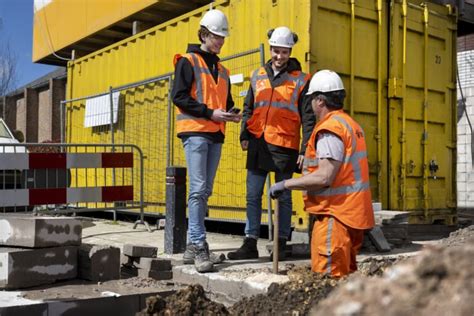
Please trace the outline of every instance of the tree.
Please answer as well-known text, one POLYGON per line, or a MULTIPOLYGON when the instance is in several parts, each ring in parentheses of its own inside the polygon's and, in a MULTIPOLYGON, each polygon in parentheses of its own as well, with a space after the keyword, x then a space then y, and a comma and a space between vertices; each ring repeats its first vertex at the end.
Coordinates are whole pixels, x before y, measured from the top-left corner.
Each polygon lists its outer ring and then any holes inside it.
MULTIPOLYGON (((6 38, 0 38, 0 96, 2 96, 9 92, 14 88, 16 81, 17 59, 16 55, 12 51, 10 43, 6 38)), ((2 30, 2 21, 0 17, 0 35, 2 30)))

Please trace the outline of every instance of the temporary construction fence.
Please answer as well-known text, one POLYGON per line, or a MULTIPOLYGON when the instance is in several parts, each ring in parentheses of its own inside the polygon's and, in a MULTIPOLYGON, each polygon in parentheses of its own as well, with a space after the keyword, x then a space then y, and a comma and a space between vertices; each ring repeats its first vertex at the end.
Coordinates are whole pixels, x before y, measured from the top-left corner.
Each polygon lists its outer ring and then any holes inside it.
POLYGON ((79 213, 89 211, 127 209, 137 209, 140 213, 140 220, 135 224, 144 224, 149 228, 143 217, 143 155, 139 147, 134 145, 114 144, 48 144, 27 143, 23 144, 0 144, 0 161, 2 176, 0 180, 0 207, 3 212, 15 212, 32 211, 36 213, 52 211, 56 214, 69 213, 79 213))
MULTIPOLYGON (((173 73, 167 73, 150 79, 118 87, 111 87, 107 92, 63 101, 62 113, 65 117, 66 126, 62 133, 64 140, 68 143, 133 143, 142 149, 144 154, 144 207, 146 212, 164 214, 166 202, 166 166, 186 166, 182 144, 176 136, 175 119, 176 111, 171 99, 171 93, 173 82, 173 73)), ((209 211, 208 218, 225 221, 245 221, 245 183, 246 179, 245 164, 245 154, 239 146, 240 124, 227 123, 226 128, 225 142, 214 186, 214 191, 209 201, 209 211)), ((263 44, 260 47, 221 59, 223 65, 229 69, 231 74, 231 93, 237 107, 241 107, 248 90, 251 71, 264 64, 263 44)), ((269 198, 264 203, 263 223, 267 223, 266 211, 271 205, 269 198)), ((302 210, 302 201, 298 206, 302 210)), ((301 199, 301 192, 297 196, 301 199)))

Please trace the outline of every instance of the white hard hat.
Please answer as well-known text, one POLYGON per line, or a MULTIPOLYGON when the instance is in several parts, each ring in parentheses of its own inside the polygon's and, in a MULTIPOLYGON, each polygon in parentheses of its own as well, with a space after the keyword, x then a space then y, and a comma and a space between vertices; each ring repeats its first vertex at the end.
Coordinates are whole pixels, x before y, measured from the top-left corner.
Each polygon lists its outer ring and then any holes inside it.
POLYGON ((344 86, 342 81, 340 77, 336 72, 329 70, 320 70, 314 74, 310 82, 309 86, 308 91, 305 95, 310 95, 316 92, 320 92, 324 93, 329 92, 344 90, 344 86))
POLYGON ((227 19, 225 15, 222 11, 215 9, 207 11, 200 22, 200 25, 208 29, 212 33, 216 35, 226 37, 229 35, 228 28, 228 23, 227 19))
POLYGON ((268 32, 269 42, 270 46, 284 47, 288 48, 292 48, 297 41, 298 40, 298 36, 294 33, 287 27, 285 26, 280 26, 282 27, 277 27, 277 28, 268 32))

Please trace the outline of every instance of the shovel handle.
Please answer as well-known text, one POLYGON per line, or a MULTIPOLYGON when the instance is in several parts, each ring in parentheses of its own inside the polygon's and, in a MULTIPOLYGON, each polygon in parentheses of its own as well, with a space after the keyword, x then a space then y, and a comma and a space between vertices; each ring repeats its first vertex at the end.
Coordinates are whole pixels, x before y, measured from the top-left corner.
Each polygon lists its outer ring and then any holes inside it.
POLYGON ((274 274, 278 274, 278 269, 279 247, 279 202, 278 198, 274 200, 275 202, 274 214, 273 229, 273 272, 274 274))

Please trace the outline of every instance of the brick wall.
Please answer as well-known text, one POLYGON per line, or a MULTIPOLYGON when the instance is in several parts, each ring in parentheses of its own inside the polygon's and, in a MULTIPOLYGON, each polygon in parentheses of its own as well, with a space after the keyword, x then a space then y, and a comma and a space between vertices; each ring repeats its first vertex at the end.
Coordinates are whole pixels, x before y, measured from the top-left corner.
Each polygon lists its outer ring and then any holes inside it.
POLYGON ((38 93, 38 105, 39 109, 38 114, 38 142, 41 142, 52 139, 52 105, 50 101, 50 95, 51 91, 48 89, 38 93))
MULTIPOLYGON (((467 116, 468 115, 471 123, 474 127, 474 36, 469 39, 465 39, 463 44, 465 48, 471 48, 468 50, 458 52, 458 68, 463 95, 466 100, 466 110, 462 113, 461 109, 458 105, 458 117, 462 114, 457 125, 457 193, 458 207, 465 208, 474 208, 474 173, 471 144, 474 141, 468 121, 467 116)), ((460 89, 458 84, 458 95, 457 100, 461 99, 460 89)))

